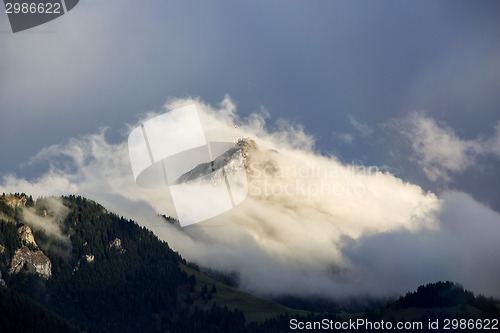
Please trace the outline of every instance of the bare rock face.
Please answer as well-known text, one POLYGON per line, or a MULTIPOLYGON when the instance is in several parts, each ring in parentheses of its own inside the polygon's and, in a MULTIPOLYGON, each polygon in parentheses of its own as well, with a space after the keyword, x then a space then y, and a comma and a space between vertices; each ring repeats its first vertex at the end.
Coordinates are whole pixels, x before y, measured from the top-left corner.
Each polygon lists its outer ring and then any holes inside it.
POLYGON ((48 257, 39 249, 35 251, 30 250, 27 246, 23 245, 20 249, 16 250, 16 251, 12 259, 10 273, 15 274, 25 271, 28 273, 36 273, 40 274, 43 278, 48 279, 51 277, 51 263, 48 257))
POLYGON ((125 253, 126 251, 122 246, 122 244, 121 239, 117 238, 115 238, 109 245, 110 249, 113 248, 117 249, 121 253, 125 253))
POLYGON ((37 248, 39 248, 38 247, 34 238, 32 231, 29 226, 23 225, 25 226, 21 226, 18 230, 18 233, 20 237, 22 244, 29 246, 30 244, 37 248))
POLYGON ((95 258, 93 254, 88 254, 84 256, 87 262, 91 263, 94 262, 95 258))
POLYGON ((248 154, 258 150, 259 149, 255 141, 249 138, 246 138, 238 140, 237 145, 241 148, 243 157, 245 158, 249 155, 248 154))
POLYGON ((10 195, 9 196, 5 196, 3 199, 5 203, 13 208, 22 207, 24 207, 25 206, 27 202, 27 198, 24 195, 19 197, 18 196, 10 195))
POLYGON ((38 248, 31 229, 29 226, 24 225, 18 229, 18 233, 23 246, 15 252, 11 262, 10 274, 16 274, 23 271, 30 273, 39 273, 43 278, 48 279, 51 277, 51 263, 48 257, 38 248))
POLYGON ((122 248, 121 239, 117 238, 115 238, 109 245, 110 248, 114 247, 119 249, 122 248))

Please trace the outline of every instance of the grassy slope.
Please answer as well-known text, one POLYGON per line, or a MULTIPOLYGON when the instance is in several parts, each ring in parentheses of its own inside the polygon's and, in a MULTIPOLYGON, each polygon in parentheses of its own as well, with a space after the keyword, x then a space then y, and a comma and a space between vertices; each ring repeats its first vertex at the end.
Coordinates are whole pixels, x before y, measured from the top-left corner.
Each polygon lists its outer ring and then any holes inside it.
POLYGON ((264 298, 252 295, 234 288, 230 287, 184 265, 180 264, 181 269, 190 275, 194 274, 196 278, 197 284, 195 289, 195 293, 199 293, 206 282, 209 291, 214 283, 217 289, 217 293, 213 294, 213 299, 205 303, 201 300, 197 300, 193 303, 203 309, 210 309, 214 301, 220 306, 226 306, 230 309, 238 309, 244 313, 247 323, 252 322, 261 322, 266 319, 271 318, 284 313, 306 315, 309 311, 291 309, 282 305, 264 298))

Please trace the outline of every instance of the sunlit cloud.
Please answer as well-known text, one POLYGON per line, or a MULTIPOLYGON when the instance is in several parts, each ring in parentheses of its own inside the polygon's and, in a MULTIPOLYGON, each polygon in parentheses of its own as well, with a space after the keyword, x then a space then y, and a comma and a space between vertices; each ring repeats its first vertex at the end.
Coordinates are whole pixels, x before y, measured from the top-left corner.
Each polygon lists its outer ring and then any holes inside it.
POLYGON ((391 127, 397 130, 410 143, 412 154, 410 157, 423 171, 430 181, 440 181, 449 182, 453 175, 460 174, 476 165, 477 158, 480 156, 500 156, 499 143, 500 124, 496 126, 496 133, 494 137, 487 139, 479 137, 475 139, 463 139, 458 136, 452 128, 443 123, 439 123, 433 118, 422 112, 412 112, 407 117, 389 122, 391 127))
MULTIPOLYGON (((314 138, 301 127, 282 121, 269 130, 268 118, 265 111, 242 118, 238 116, 235 104, 227 95, 219 105, 211 106, 198 99, 170 99, 162 109, 145 115, 137 123, 128 125, 128 131, 146 120, 172 109, 195 103, 209 136, 222 141, 233 139, 234 123, 238 122, 238 135, 248 137, 256 142, 247 157, 249 197, 235 209, 209 220, 183 229, 167 222, 157 214, 176 215, 168 189, 153 190, 141 188, 135 184, 131 169, 125 134, 122 142, 112 144, 106 140, 105 130, 44 149, 33 158, 32 163, 49 165, 47 171, 40 178, 27 180, 8 174, 0 181, 0 192, 25 192, 35 196, 45 195, 80 194, 97 201, 110 210, 133 219, 152 230, 186 258, 202 265, 224 270, 234 270, 240 273, 242 288, 267 295, 287 294, 344 297, 373 294, 382 295, 405 292, 421 284, 441 279, 453 280, 484 293, 500 295, 497 279, 499 266, 493 257, 484 259, 485 253, 498 253, 498 242, 491 236, 500 234, 500 216, 461 193, 438 196, 376 167, 341 163, 335 156, 325 156, 316 151, 314 138)), ((414 147, 421 149, 422 159, 450 169, 453 162, 464 163, 463 142, 429 120, 414 115, 409 118, 419 131, 409 133, 424 141, 414 147), (430 146, 422 137, 430 133, 454 149, 454 153, 443 159, 438 159, 437 152, 430 153, 430 146)), ((194 198, 200 206, 211 204, 209 199, 194 198)), ((465 146, 475 151, 475 145, 469 143, 465 146)))

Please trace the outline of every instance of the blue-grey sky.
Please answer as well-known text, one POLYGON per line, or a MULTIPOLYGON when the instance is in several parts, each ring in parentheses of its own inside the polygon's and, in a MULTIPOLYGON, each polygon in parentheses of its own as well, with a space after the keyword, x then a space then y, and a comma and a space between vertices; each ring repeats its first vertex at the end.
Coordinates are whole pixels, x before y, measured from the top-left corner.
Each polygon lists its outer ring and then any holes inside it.
POLYGON ((500 194, 495 169, 499 166, 496 158, 483 157, 487 170, 471 169, 456 173, 444 184, 434 182, 409 158, 412 154, 411 147, 386 123, 406 117, 412 111, 425 111, 427 116, 445 125, 463 140, 494 137, 496 123, 500 118, 500 3, 496 1, 257 1, 249 2, 214 1, 83 1, 70 13, 39 27, 16 34, 10 33, 6 14, 0 15, 0 151, 2 156, 0 174, 13 173, 31 178, 39 171, 25 164, 44 147, 96 131, 99 127, 108 126, 110 139, 122 141, 127 123, 134 123, 141 113, 158 109, 170 97, 199 97, 210 104, 218 104, 227 93, 236 103, 241 117, 262 108, 267 109, 272 120, 283 119, 302 126, 316 138, 316 148, 326 154, 334 154, 344 161, 388 166, 399 176, 436 191, 444 187, 460 188, 491 204, 500 194))

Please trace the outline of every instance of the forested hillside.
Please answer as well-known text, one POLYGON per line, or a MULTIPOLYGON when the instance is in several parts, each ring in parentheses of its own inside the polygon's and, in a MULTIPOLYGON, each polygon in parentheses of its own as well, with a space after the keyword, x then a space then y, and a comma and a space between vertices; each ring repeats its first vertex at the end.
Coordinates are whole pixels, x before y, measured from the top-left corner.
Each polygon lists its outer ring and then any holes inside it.
POLYGON ((23 194, 0 197, 0 332, 233 332, 271 332, 290 331, 291 317, 303 322, 313 322, 327 319, 335 323, 358 319, 395 321, 402 320, 426 320, 434 318, 498 318, 500 311, 495 299, 477 296, 450 282, 442 282, 425 286, 381 308, 367 309, 364 314, 347 314, 298 311, 265 299, 245 293, 214 280, 199 272, 196 265, 188 263, 166 243, 159 240, 152 232, 132 221, 108 212, 99 204, 78 196, 33 199, 23 194), (13 262, 19 263, 15 270, 13 262))
MULTIPOLYGON (((13 208, 0 199, 0 209, 2 216, 0 223, 0 242, 5 248, 2 254, 0 268, 7 287, 2 293, 3 305, 7 299, 18 299, 19 310, 36 308, 40 316, 50 317, 54 321, 65 331, 69 324, 82 331, 105 332, 153 332, 157 331, 200 332, 200 324, 205 332, 219 332, 222 327, 231 327, 231 332, 243 331, 245 320, 242 312, 218 306, 205 310, 199 310, 191 304, 199 296, 194 293, 196 278, 180 269, 178 263, 186 263, 179 254, 171 250, 166 242, 161 242, 153 233, 131 221, 106 212, 102 206, 81 197, 71 196, 63 198, 63 204, 69 208, 69 214, 60 224, 61 233, 65 238, 54 238, 40 229, 33 232, 37 243, 52 262, 52 277, 46 280, 36 274, 10 274, 8 266, 16 250, 22 247, 16 232, 24 222, 20 212, 25 206, 13 208)), ((29 316, 10 317, 9 313, 1 312, 1 323, 11 323, 11 328, 21 324, 20 317, 24 323, 31 320, 29 316)), ((44 207, 43 198, 33 206, 44 207)), ((49 213, 46 209, 38 211, 41 215, 49 213)), ((36 331, 42 331, 45 326, 40 325, 36 331)))

